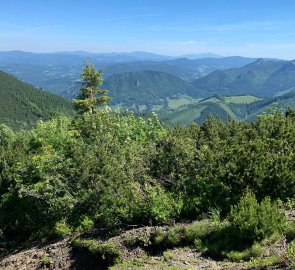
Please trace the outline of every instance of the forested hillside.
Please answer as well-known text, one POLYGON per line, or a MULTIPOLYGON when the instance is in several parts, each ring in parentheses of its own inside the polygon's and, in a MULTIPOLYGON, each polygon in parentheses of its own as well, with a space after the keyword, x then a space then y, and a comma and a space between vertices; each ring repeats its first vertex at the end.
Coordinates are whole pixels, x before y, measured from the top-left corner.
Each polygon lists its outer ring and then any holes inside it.
POLYGON ((16 129, 30 127, 39 119, 48 119, 55 115, 73 115, 72 103, 67 100, 49 93, 37 89, 33 86, 19 80, 12 76, 0 71, 0 122, 8 125, 16 129))
POLYGON ((163 105, 163 101, 167 97, 172 96, 178 94, 187 94, 189 90, 190 85, 184 81, 174 76, 167 73, 162 72, 148 71, 143 71, 139 72, 136 72, 119 74, 113 75, 106 79, 103 86, 107 89, 110 89, 113 97, 111 104, 115 104, 114 105, 122 103, 126 107, 134 105, 143 105, 147 104, 154 105, 163 105))
POLYGON ((193 82, 193 91, 190 95, 200 97, 200 96, 207 97, 214 95, 235 95, 248 94, 257 95, 261 97, 273 97, 278 91, 286 90, 295 85, 295 80, 293 75, 294 69, 294 64, 291 60, 290 62, 277 60, 270 60, 258 59, 258 60, 243 67, 225 70, 221 70, 215 71, 208 75, 193 82))

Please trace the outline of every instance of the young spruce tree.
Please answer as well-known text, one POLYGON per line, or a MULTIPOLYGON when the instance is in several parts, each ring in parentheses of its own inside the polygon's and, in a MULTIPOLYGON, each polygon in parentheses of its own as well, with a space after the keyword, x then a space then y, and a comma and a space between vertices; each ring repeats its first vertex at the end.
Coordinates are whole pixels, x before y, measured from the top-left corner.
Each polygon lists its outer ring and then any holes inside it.
POLYGON ((83 69, 81 76, 83 80, 82 83, 82 88, 80 89, 80 93, 78 97, 73 100, 75 110, 80 114, 89 113, 87 114, 92 114, 96 111, 98 106, 107 104, 111 99, 109 96, 105 96, 108 92, 108 90, 104 90, 99 87, 103 84, 102 70, 97 70, 91 62, 87 62, 85 67, 83 69))

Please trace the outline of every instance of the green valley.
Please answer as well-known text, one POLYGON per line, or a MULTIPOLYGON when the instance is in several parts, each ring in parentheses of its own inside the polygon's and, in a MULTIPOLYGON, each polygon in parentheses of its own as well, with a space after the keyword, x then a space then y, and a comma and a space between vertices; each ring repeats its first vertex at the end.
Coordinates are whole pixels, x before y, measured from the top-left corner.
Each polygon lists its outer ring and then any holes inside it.
POLYGON ((295 91, 294 91, 287 94, 273 98, 262 98, 248 95, 234 96, 217 96, 205 99, 198 100, 194 100, 194 103, 182 105, 176 108, 171 107, 167 110, 163 110, 158 111, 160 117, 164 122, 168 122, 175 125, 175 124, 186 125, 192 122, 203 123, 208 117, 213 116, 226 121, 227 117, 229 117, 237 121, 253 121, 260 115, 269 113, 275 110, 285 111, 289 108, 295 108, 295 91))

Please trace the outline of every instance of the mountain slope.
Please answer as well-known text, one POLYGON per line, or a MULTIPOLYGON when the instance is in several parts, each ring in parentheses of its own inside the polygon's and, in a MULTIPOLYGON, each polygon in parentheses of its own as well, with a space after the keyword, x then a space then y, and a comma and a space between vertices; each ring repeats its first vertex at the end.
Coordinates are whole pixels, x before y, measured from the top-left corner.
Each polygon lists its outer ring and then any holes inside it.
POLYGON ((178 94, 186 94, 189 90, 190 87, 189 84, 179 78, 176 77, 164 72, 146 71, 141 71, 139 72, 132 72, 120 74, 115 74, 111 76, 105 80, 104 87, 110 91, 110 95, 113 97, 112 104, 123 103, 127 106, 134 104, 148 104, 146 103, 154 104, 161 103, 161 99, 172 96, 178 94))
POLYGON ((62 114, 69 115, 73 114, 73 111, 71 102, 55 95, 39 90, 28 84, 23 82, 8 74, 0 71, 0 123, 4 123, 14 128, 24 127, 33 125, 36 120, 48 118, 54 114, 60 115, 62 114))
POLYGON ((215 116, 225 121, 229 115, 233 119, 239 121, 254 121, 258 115, 264 114, 277 109, 285 111, 289 108, 295 109, 295 90, 281 96, 273 98, 261 98, 253 96, 227 96, 221 97, 217 96, 201 100, 196 104, 192 104, 181 107, 175 110, 166 111, 159 111, 161 119, 169 123, 186 125, 192 122, 202 123, 210 116, 215 116))
MULTIPOLYGON (((289 64, 289 62, 280 60, 267 60, 259 59, 254 62, 240 68, 236 68, 224 70, 218 70, 200 79, 193 81, 194 91, 190 93, 193 96, 200 96, 207 97, 211 95, 233 95, 250 94, 268 97, 274 96, 277 91, 282 90, 282 87, 276 78, 275 75, 283 66, 289 64), (266 86, 271 82, 274 85, 270 89, 266 86)), ((287 74, 280 75, 285 78, 287 74)))
POLYGON ((285 91, 291 88, 295 87, 295 60, 292 61, 290 61, 285 64, 270 76, 265 83, 263 87, 264 91, 269 91, 273 93, 276 93, 278 88, 282 91, 285 91))
POLYGON ((120 73, 150 70, 164 72, 171 74, 187 81, 191 81, 204 76, 215 70, 220 69, 224 69, 231 68, 240 67, 253 62, 257 59, 252 58, 236 57, 225 57, 223 58, 213 58, 193 59, 183 58, 173 59, 165 61, 140 61, 136 62, 124 63, 109 65, 105 67, 105 75, 109 76, 116 73, 120 73))

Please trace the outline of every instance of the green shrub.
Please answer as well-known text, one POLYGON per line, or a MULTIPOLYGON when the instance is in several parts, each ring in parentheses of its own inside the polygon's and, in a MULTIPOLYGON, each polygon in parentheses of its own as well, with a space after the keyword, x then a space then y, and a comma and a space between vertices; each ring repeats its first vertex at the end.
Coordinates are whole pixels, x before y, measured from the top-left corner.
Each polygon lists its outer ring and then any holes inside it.
POLYGON ((289 199, 289 197, 285 204, 286 211, 287 210, 295 210, 295 199, 289 199))
POLYGON ((166 250, 168 251, 163 252, 163 257, 166 262, 168 262, 172 260, 173 258, 173 252, 172 254, 171 250, 166 250))
POLYGON ((238 205, 232 207, 229 217, 230 226, 233 234, 241 241, 245 241, 247 243, 251 243, 255 241, 259 241, 267 237, 280 230, 285 226, 286 222, 285 215, 279 211, 279 209, 276 203, 272 203, 269 197, 264 198, 261 203, 258 203, 254 194, 248 191, 241 199, 238 205))
POLYGON ((255 243, 250 248, 246 249, 243 251, 233 251, 226 253, 226 256, 229 260, 237 262, 242 261, 248 261, 251 259, 260 257, 264 252, 265 250, 265 248, 260 245, 261 244, 255 243))
POLYGON ((178 225, 171 227, 168 231, 164 232, 162 228, 158 229, 153 237, 153 243, 154 243, 159 246, 167 246, 171 247, 180 245, 185 243, 186 241, 185 232, 186 234, 186 226, 182 225, 178 225))
POLYGON ((184 226, 178 225, 177 225, 168 230, 167 237, 166 235, 167 240, 167 244, 174 246, 178 245, 185 240, 185 234, 186 228, 184 226))
POLYGON ((253 267, 255 269, 267 269, 271 266, 278 265, 279 262, 276 256, 271 256, 267 257, 257 258, 252 258, 247 264, 249 267, 253 267))
POLYGON ((202 253, 206 251, 207 251, 206 244, 205 246, 201 239, 195 239, 194 242, 194 248, 195 248, 197 252, 202 252, 202 253))
POLYGON ((167 223, 169 219, 179 216, 183 204, 181 199, 174 199, 173 195, 167 192, 159 185, 145 185, 145 190, 147 198, 146 207, 147 212, 150 217, 151 221, 155 221, 158 225, 159 224, 167 223))
POLYGON ((80 223, 80 224, 77 229, 78 232, 83 233, 88 231, 93 227, 94 223, 88 216, 85 216, 80 223))
POLYGON ((115 243, 111 242, 101 242, 91 239, 82 239, 78 238, 73 241, 75 247, 78 248, 86 250, 92 255, 96 256, 109 261, 112 260, 112 261, 117 259, 120 257, 121 253, 119 248, 115 243))
POLYGON ((214 229, 214 225, 211 220, 203 220, 199 221, 196 221, 189 225, 186 230, 185 235, 188 240, 192 242, 196 239, 205 239, 214 229))
POLYGON ((64 220, 61 221, 57 222, 56 223, 54 229, 55 234, 59 237, 62 237, 63 238, 71 235, 72 234, 72 230, 69 225, 68 226, 64 220))
POLYGON ((43 268, 49 268, 51 263, 52 263, 49 257, 47 256, 43 256, 40 260, 40 266, 43 268))
POLYGON ((158 229, 157 229, 153 238, 153 240, 156 245, 162 245, 164 242, 166 237, 166 233, 164 232, 162 228, 158 229))
POLYGON ((126 237, 125 237, 123 241, 123 244, 128 247, 143 246, 148 246, 150 244, 151 240, 149 236, 148 235, 144 235, 136 236, 131 235, 126 237))

